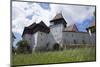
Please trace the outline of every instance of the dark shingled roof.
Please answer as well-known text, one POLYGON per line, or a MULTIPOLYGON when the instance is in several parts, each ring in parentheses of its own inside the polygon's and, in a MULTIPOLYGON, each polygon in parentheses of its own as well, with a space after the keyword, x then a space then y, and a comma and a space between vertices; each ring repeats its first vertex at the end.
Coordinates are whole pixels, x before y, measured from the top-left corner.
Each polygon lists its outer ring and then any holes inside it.
POLYGON ((53 18, 54 20, 57 19, 63 18, 62 14, 60 13, 59 13, 53 18))
POLYGON ((29 29, 31 29, 35 27, 36 23, 31 24, 33 25, 28 26, 29 29))
POLYGON ((63 17, 62 13, 58 13, 50 22, 50 23, 59 24, 61 23, 64 24, 65 28, 66 27, 66 23, 67 24, 64 18, 63 17))
POLYGON ((50 31, 49 26, 48 28, 42 20, 41 22, 37 24, 35 23, 33 23, 33 24, 29 26, 24 28, 24 30, 22 36, 25 34, 33 34, 38 31, 45 32, 45 33, 49 33, 50 31))
POLYGON ((58 13, 50 22, 56 21, 60 19, 60 20, 63 19, 64 20, 62 13, 58 13))

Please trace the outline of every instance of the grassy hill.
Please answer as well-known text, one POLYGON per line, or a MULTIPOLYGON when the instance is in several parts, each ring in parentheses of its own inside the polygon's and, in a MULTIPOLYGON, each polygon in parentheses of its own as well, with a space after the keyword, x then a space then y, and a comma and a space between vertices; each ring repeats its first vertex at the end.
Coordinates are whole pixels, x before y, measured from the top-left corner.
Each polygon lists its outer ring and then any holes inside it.
POLYGON ((89 61, 95 61, 96 59, 96 54, 95 47, 86 47, 84 48, 78 48, 72 49, 68 49, 61 51, 55 51, 43 52, 39 52, 35 53, 35 52, 31 54, 21 54, 13 55, 12 58, 12 65, 20 65, 35 64, 42 64, 57 63, 74 62, 89 61))

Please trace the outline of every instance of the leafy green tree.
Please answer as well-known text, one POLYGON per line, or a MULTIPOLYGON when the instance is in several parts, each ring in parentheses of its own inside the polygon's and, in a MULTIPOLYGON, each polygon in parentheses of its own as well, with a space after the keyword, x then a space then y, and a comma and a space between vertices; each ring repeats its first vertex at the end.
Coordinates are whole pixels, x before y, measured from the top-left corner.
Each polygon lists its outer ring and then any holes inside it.
POLYGON ((30 48, 28 47, 30 47, 27 41, 25 40, 20 40, 17 44, 18 47, 17 50, 18 53, 29 53, 30 52, 30 48))

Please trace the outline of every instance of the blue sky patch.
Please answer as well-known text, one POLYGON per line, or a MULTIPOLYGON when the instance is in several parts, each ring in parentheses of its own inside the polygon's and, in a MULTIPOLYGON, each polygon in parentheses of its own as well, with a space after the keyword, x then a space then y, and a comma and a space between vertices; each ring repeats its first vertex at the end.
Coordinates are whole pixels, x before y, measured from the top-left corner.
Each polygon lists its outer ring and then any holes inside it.
POLYGON ((91 17, 85 20, 81 23, 76 23, 77 26, 79 31, 86 32, 86 28, 89 27, 90 24, 94 21, 94 17, 91 17))
POLYGON ((15 39, 14 40, 13 46, 16 48, 17 46, 16 45, 18 41, 22 39, 21 34, 14 32, 13 32, 15 37, 17 38, 15 39))
POLYGON ((44 9, 50 9, 50 7, 48 3, 39 3, 40 6, 44 9))
POLYGON ((30 20, 32 20, 33 14, 26 17, 27 18, 30 20))

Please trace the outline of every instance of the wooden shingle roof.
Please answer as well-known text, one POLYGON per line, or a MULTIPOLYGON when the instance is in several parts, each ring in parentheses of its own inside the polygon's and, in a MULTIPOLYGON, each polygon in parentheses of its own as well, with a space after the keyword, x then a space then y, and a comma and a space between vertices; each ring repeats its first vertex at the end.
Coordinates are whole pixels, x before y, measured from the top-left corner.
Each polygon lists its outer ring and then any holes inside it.
POLYGON ((63 18, 62 14, 60 13, 59 13, 52 19, 54 20, 58 19, 63 18))
POLYGON ((36 23, 31 24, 33 25, 28 26, 29 29, 31 29, 35 27, 36 23))
POLYGON ((49 22, 57 21, 58 20, 62 20, 60 19, 64 20, 62 13, 60 13, 56 14, 56 16, 49 22))
POLYGON ((59 24, 63 24, 66 28, 66 24, 67 24, 64 18, 63 17, 62 13, 58 13, 50 22, 50 23, 54 23, 54 25, 59 24))
POLYGON ((38 31, 44 32, 45 33, 49 33, 50 31, 49 26, 48 28, 42 20, 41 22, 37 24, 35 23, 33 23, 33 24, 29 26, 24 28, 24 30, 22 36, 25 34, 33 34, 38 31))
POLYGON ((64 31, 69 31, 74 32, 78 32, 78 29, 76 25, 74 24, 71 25, 67 27, 66 28, 64 31))

